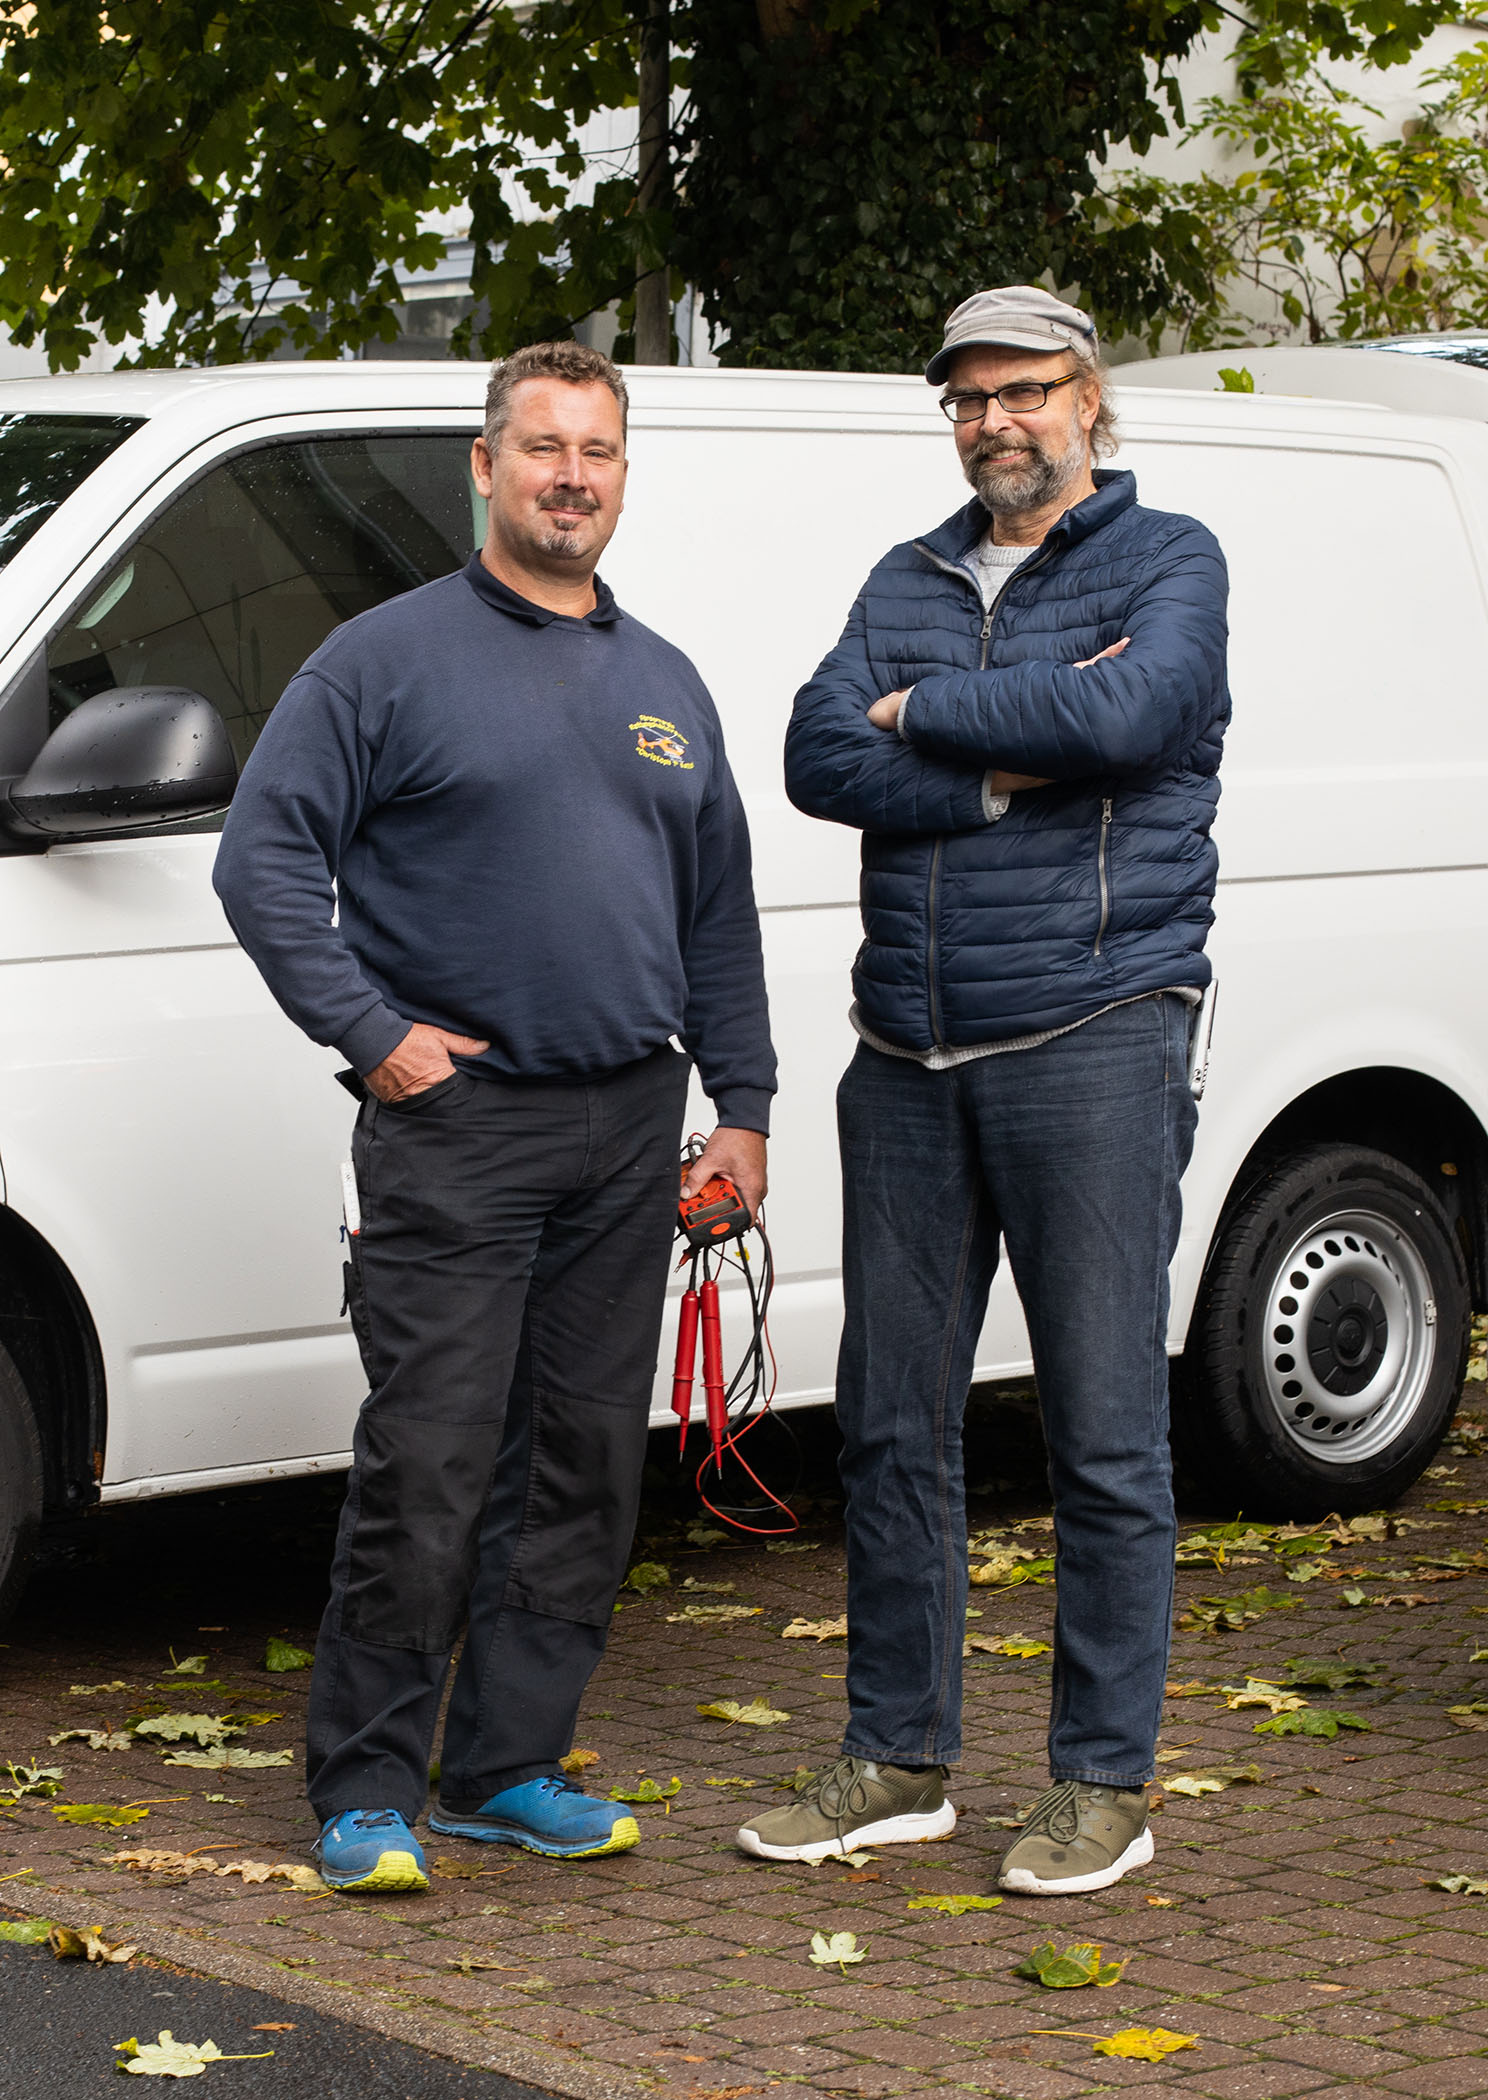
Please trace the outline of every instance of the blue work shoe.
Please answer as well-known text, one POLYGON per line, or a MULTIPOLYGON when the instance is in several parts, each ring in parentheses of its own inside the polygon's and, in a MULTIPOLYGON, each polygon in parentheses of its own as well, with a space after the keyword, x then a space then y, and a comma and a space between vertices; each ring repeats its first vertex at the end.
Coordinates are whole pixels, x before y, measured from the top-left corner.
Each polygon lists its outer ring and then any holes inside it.
POLYGON ((594 1799, 563 1777, 543 1776, 499 1792, 472 1814, 458 1814, 441 1806, 430 1812, 429 1827, 438 1833, 494 1843, 516 1845, 547 1857, 582 1858, 622 1852, 637 1845, 640 1833, 636 1818, 615 1804, 594 1799))
POLYGON ((406 1820, 392 1810, 348 1810, 326 1822, 313 1849, 323 1878, 333 1887, 388 1893, 424 1890, 429 1886, 426 1859, 406 1820))

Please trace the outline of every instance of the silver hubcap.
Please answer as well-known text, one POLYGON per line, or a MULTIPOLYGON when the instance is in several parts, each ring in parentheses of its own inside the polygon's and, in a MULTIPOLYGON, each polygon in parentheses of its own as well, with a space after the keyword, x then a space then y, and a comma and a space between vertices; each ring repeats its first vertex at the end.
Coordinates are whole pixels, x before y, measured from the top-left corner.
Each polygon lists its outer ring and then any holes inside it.
POLYGON ((1346 1211, 1314 1224, 1297 1240, 1275 1271, 1267 1299, 1263 1352, 1265 1393, 1288 1437, 1315 1459, 1343 1465, 1372 1457, 1393 1442, 1419 1408, 1430 1376, 1436 1347, 1436 1310, 1426 1269, 1414 1245, 1393 1222, 1368 1211, 1346 1211))

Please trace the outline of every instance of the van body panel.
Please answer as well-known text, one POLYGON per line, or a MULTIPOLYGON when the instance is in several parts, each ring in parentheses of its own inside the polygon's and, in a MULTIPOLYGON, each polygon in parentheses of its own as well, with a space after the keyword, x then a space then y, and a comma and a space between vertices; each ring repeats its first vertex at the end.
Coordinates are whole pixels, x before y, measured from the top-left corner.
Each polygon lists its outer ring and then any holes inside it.
MULTIPOLYGON (((1217 830, 1222 869, 1212 952, 1222 991, 1173 1281, 1170 1347, 1181 1348, 1216 1223, 1238 1170, 1265 1130, 1307 1090, 1338 1074, 1387 1065, 1436 1079, 1488 1127, 1488 992, 1470 967, 1488 921, 1483 795, 1488 776, 1487 430, 1367 405, 1131 387, 1118 401, 1141 501, 1201 516, 1231 561, 1234 711, 1217 830)), ((110 1411, 103 1495, 121 1499, 344 1464, 363 1381, 341 1305, 339 1174, 354 1110, 332 1077, 340 1061, 289 1024, 231 938, 209 884, 215 837, 205 832, 0 855, 0 1156, 6 1201, 59 1254, 83 1293, 103 1346, 110 1411)), ((780 1280, 771 1319, 784 1405, 830 1397, 840 1321, 840 1204, 832 1091, 853 1050, 847 973, 859 940, 857 835, 796 813, 782 791, 781 747, 794 693, 834 641, 869 568, 890 544, 927 531, 966 500, 947 429, 923 383, 890 375, 633 371, 628 512, 603 567, 623 606, 691 654, 716 698, 750 820, 781 1080, 771 1152, 770 1228, 780 1280)), ((31 408, 146 418, 0 571, 0 711, 44 646, 108 583, 144 531, 215 468, 255 447, 386 432, 472 435, 481 423, 486 367, 371 363, 6 382, 0 414, 31 408)), ((1027 1331, 1004 1263, 977 1353, 979 1378, 1018 1378, 1029 1371, 1027 1331)), ((725 1349, 743 1341, 740 1294, 725 1293, 725 1349)), ((710 1110, 695 1087, 691 1121, 707 1129, 710 1110)))

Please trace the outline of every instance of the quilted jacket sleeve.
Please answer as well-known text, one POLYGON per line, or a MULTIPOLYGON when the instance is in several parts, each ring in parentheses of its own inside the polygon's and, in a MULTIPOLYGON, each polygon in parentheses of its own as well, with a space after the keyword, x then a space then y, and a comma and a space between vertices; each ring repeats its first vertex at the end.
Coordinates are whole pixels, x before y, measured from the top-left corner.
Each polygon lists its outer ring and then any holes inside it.
POLYGON ((868 831, 894 833, 944 833, 981 828, 986 822, 981 795, 985 764, 949 751, 929 757, 902 739, 867 722, 867 709, 882 696, 870 663, 866 640, 864 600, 860 594, 838 644, 796 698, 785 746, 786 788, 792 802, 805 813, 868 831))
POLYGON ((1054 780, 1155 771, 1179 763, 1225 708, 1227 575, 1219 545, 1203 527, 1188 519, 1137 587, 1124 625, 1131 642, 1121 655, 1082 667, 1050 660, 1035 660, 986 670, 941 673, 918 680, 900 718, 904 738, 918 752, 935 759, 1040 775, 1054 780))

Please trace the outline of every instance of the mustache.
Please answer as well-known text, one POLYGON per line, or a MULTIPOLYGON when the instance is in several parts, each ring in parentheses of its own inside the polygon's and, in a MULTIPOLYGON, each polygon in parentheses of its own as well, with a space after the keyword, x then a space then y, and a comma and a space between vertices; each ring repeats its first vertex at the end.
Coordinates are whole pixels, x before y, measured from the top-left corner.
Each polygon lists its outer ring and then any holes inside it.
POLYGON ((1042 461, 1045 455, 1041 447, 1030 437, 1015 444, 984 437, 976 444, 968 458, 966 468, 967 474, 972 474, 978 469, 1019 453, 1026 453, 1032 462, 1042 461))
POLYGON ((558 490, 539 500, 539 509, 545 511, 566 510, 593 514, 600 506, 597 500, 582 491, 576 490, 566 491, 558 490))

